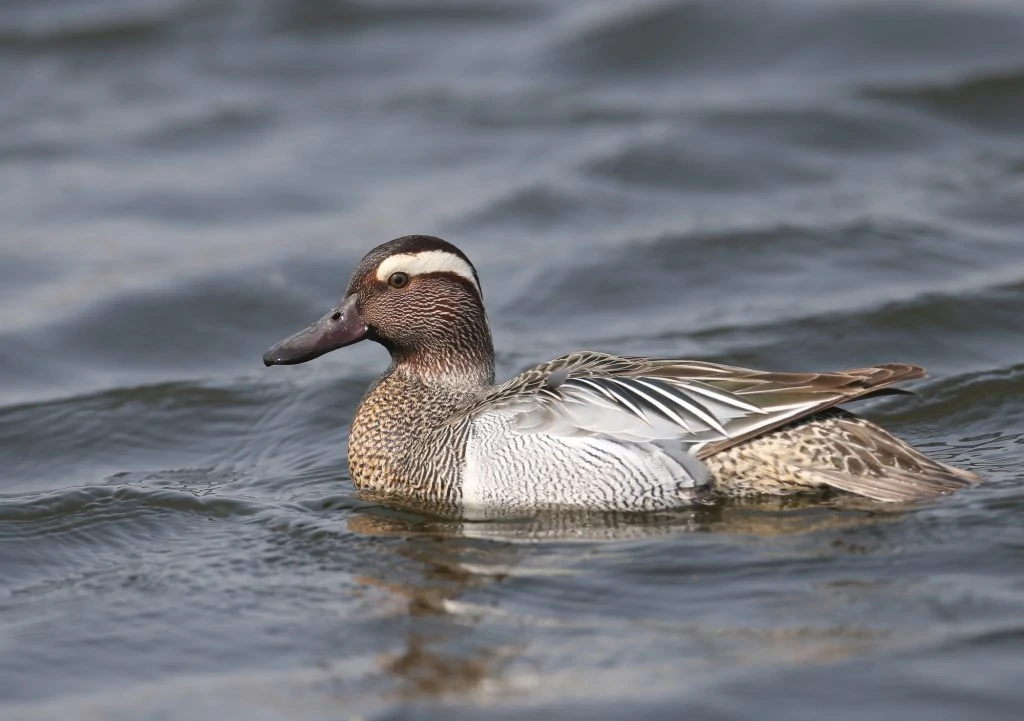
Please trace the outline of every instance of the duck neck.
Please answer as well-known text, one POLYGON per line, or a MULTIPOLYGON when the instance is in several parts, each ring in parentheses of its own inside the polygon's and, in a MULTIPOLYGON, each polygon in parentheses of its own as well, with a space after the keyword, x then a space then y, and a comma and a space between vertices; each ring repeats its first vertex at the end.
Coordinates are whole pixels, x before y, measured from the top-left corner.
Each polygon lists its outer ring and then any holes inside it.
POLYGON ((473 392, 494 384, 494 351, 492 339, 485 317, 461 323, 457 331, 438 338, 419 339, 414 347, 408 348, 399 346, 389 347, 394 372, 428 387, 458 388, 473 392))

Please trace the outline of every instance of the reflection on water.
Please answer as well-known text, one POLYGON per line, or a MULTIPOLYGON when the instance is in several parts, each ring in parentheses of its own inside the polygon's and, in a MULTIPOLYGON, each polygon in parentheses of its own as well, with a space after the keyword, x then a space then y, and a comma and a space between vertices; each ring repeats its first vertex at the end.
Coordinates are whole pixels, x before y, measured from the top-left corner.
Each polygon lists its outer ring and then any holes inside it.
MULTIPOLYGON (((547 628, 595 634, 610 627, 620 633, 666 633, 683 639, 700 653, 675 661, 709 673, 734 664, 827 663, 921 640, 909 637, 894 638, 890 630, 846 626, 766 628, 756 626, 705 624, 698 619, 681 624, 643 616, 642 609, 623 604, 616 615, 597 624, 574 616, 540 618, 474 600, 484 588, 486 597, 501 593, 501 584, 514 577, 560 577, 587 572, 559 559, 557 568, 539 564, 522 550, 522 543, 574 543, 580 554, 620 552, 615 543, 694 533, 715 533, 743 537, 742 544, 773 537, 815 534, 830 553, 870 554, 871 545, 849 541, 836 531, 899 521, 901 512, 869 510, 860 512, 824 507, 819 502, 772 499, 766 502, 736 503, 674 514, 550 513, 508 521, 471 522, 443 521, 375 506, 364 507, 348 518, 347 529, 362 535, 403 539, 392 551, 417 562, 423 574, 397 581, 369 575, 359 576, 359 582, 385 590, 402 604, 393 615, 428 620, 426 632, 419 624, 410 625, 401 651, 384 655, 380 662, 381 672, 395 679, 398 698, 512 697, 527 682, 518 666, 529 666, 547 628), (475 633, 481 627, 501 626, 501 633, 475 633), (497 639, 483 647, 472 639, 481 637, 497 639)), ((826 594, 855 598, 862 589, 859 582, 836 581, 823 585, 826 594)), ((891 591, 885 583, 871 591, 891 591)))
POLYGON ((485 520, 460 520, 420 515, 414 510, 400 511, 393 506, 367 506, 348 520, 348 527, 356 532, 371 535, 417 535, 436 539, 461 538, 516 542, 628 540, 692 532, 707 532, 769 536, 805 533, 899 520, 903 510, 911 510, 921 505, 879 504, 851 497, 809 497, 794 497, 737 499, 691 508, 651 513, 564 510, 485 520))

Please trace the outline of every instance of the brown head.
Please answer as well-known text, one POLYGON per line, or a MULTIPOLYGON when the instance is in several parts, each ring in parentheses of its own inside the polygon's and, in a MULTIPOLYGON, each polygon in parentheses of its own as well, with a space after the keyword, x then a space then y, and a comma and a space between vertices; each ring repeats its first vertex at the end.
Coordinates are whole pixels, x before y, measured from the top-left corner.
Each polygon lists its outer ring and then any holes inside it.
POLYGON ((310 326, 267 350, 262 357, 266 366, 303 363, 333 350, 367 339, 378 342, 388 349, 397 368, 426 376, 466 378, 489 383, 493 381, 493 345, 484 309, 478 276, 468 258, 454 245, 434 236, 412 235, 395 239, 372 249, 362 260, 352 275, 348 288, 340 304, 310 326))

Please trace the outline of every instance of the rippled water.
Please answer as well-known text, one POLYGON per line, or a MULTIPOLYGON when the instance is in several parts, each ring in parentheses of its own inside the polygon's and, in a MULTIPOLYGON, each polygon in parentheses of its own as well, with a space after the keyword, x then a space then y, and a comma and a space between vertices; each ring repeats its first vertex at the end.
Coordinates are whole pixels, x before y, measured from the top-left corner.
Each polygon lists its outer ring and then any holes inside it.
POLYGON ((675 718, 724 719, 1019 719, 1024 692, 1024 9, 1017 0, 843 0, 437 3, 324 0, 10 0, 0 6, 0 697, 4 719, 675 718), (983 474, 985 484, 917 508, 739 503, 652 518, 594 517, 457 525, 358 499, 345 469, 344 438, 357 398, 387 361, 379 347, 355 347, 298 368, 263 370, 260 352, 330 307, 368 247, 412 231, 439 234, 459 244, 479 266, 504 374, 575 348, 698 358, 780 370, 833 369, 895 360, 922 363, 933 372, 913 396, 861 406, 865 412, 936 456, 983 474))

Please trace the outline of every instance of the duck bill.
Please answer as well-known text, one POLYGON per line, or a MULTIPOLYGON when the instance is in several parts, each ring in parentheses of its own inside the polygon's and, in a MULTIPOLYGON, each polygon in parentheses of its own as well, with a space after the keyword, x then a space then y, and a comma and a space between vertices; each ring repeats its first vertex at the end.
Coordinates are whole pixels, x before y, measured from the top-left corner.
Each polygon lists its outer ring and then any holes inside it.
POLYGON ((300 364, 314 359, 333 350, 359 342, 367 336, 368 328, 357 310, 357 294, 352 294, 343 300, 340 305, 306 328, 280 342, 269 349, 263 355, 263 361, 266 366, 300 364))

